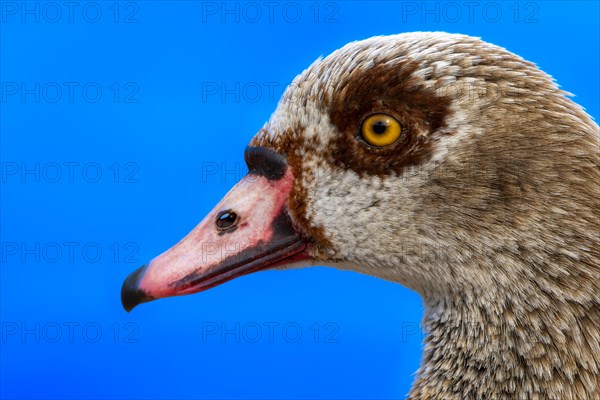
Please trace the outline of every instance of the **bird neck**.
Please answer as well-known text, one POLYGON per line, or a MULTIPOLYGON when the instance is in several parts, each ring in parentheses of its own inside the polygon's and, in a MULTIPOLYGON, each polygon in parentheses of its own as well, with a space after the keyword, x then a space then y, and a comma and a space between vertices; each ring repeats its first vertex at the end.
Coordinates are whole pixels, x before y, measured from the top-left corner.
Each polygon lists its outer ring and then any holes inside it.
POLYGON ((478 293, 462 293, 438 299, 426 299, 426 310, 423 327, 427 331, 422 365, 410 396, 414 400, 441 399, 495 399, 512 398, 585 399, 600 398, 600 383, 597 378, 600 371, 600 304, 592 296, 587 301, 559 300, 530 291, 525 293, 526 298, 519 298, 489 289, 478 293))

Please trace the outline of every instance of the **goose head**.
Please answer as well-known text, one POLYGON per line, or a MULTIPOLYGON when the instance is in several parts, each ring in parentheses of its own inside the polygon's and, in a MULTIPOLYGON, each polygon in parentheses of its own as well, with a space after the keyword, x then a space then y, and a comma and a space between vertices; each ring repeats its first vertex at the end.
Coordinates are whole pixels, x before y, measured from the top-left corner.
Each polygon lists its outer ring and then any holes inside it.
POLYGON ((598 126, 541 69, 504 49, 468 36, 443 33, 408 33, 353 42, 312 64, 289 85, 270 119, 249 144, 244 155, 250 171, 184 240, 126 278, 122 291, 122 303, 128 311, 140 303, 159 298, 198 292, 245 274, 263 269, 324 265, 361 272, 405 285, 421 294, 426 307, 424 325, 428 333, 423 364, 412 394, 414 398, 455 398, 518 395, 529 397, 546 387, 566 399, 598 392, 597 375, 600 370, 600 350, 592 344, 600 338, 600 241, 597 227, 599 183, 598 126), (579 344, 578 357, 567 348, 571 340, 579 344))

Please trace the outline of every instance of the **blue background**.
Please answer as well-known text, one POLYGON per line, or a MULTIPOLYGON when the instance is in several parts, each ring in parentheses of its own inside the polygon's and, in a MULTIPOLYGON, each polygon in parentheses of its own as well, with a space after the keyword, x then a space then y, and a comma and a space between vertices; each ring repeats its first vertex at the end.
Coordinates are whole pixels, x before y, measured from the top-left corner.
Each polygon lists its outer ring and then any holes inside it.
POLYGON ((352 40, 416 30, 438 30, 471 34, 502 46, 534 62, 557 79, 596 120, 599 115, 599 2, 479 2, 471 15, 464 3, 380 2, 277 2, 271 15, 265 2, 235 3, 181 1, 81 2, 71 10, 64 3, 4 2, 0 4, 1 157, 2 161, 1 224, 2 257, 0 297, 1 324, 0 391, 1 398, 192 398, 197 399, 404 398, 420 362, 422 336, 416 330, 423 312, 419 296, 401 286, 371 277, 324 268, 263 272, 247 276, 200 294, 152 302, 126 314, 120 304, 120 285, 128 273, 174 244, 196 224, 244 173, 243 150, 247 142, 269 117, 286 84, 320 55, 325 55, 352 40), (268 323, 277 324, 269 338, 268 323))

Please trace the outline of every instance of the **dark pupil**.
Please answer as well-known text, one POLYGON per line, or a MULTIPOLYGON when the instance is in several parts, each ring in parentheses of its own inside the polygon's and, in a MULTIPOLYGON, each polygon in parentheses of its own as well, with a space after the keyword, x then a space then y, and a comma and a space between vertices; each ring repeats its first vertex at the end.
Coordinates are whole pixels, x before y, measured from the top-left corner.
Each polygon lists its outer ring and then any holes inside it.
POLYGON ((379 135, 384 134, 388 126, 384 121, 378 121, 374 123, 373 122, 372 128, 374 133, 379 135))
POLYGON ((217 218, 216 223, 217 227, 221 229, 226 229, 230 227, 235 223, 237 219, 237 215, 235 212, 231 211, 224 211, 219 214, 217 218))

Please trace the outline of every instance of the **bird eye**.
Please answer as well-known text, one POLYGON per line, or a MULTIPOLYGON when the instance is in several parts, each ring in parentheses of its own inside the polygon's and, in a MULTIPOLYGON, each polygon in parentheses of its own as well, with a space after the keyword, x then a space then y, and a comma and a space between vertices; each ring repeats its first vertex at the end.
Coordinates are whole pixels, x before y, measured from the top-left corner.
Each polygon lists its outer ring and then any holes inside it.
POLYGON ((382 147, 390 145, 398 140, 401 134, 402 129, 400 123, 394 118, 386 114, 374 114, 365 119, 361 128, 361 137, 369 144, 376 147, 382 147))

